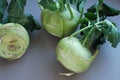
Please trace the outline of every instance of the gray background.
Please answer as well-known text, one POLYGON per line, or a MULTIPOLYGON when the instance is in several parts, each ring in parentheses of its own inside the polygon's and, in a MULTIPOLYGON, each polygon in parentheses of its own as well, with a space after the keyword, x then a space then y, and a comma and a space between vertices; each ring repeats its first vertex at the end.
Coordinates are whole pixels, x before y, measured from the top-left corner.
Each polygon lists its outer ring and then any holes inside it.
MULTIPOLYGON (((21 59, 13 61, 8 62, 4 60, 0 59, 0 80, 120 80, 120 44, 116 47, 118 48, 112 48, 110 44, 108 42, 101 46, 100 51, 100 52, 95 60, 87 71, 83 73, 74 75, 70 77, 62 76, 57 73, 64 72, 68 71, 62 67, 56 59, 55 49, 58 41, 59 41, 59 38, 54 37, 49 34, 42 28, 40 31, 35 31, 30 34, 30 40, 31 42, 27 51, 23 57, 21 59)), ((25 13, 30 13, 34 15, 35 19, 39 22, 40 22, 40 10, 37 4, 37 0, 27 0, 27 4, 25 8, 25 13)), ((105 0, 109 5, 113 6, 118 9, 120 9, 120 0, 105 0)), ((116 22, 120 30, 120 16, 116 16, 118 17, 111 18, 111 20, 116 22)), ((88 0, 87 5, 86 3, 86 8, 97 1, 98 0, 88 0)))

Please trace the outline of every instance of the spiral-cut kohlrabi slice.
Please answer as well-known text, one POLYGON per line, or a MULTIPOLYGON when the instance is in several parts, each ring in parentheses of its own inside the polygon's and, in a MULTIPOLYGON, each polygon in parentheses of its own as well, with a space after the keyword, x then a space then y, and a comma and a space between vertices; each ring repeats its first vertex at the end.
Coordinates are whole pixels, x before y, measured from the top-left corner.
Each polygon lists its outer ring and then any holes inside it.
POLYGON ((0 57, 1 57, 8 60, 12 60, 20 58, 25 52, 28 47, 29 43, 29 36, 27 32, 24 27, 19 24, 15 23, 8 23, 6 24, 0 25, 0 57))

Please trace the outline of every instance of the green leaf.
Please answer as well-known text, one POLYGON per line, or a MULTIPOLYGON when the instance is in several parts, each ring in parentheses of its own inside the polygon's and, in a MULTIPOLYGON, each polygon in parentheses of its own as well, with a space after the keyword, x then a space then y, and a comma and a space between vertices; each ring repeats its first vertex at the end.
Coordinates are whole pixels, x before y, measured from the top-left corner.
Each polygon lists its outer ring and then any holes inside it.
POLYGON ((86 24, 87 23, 88 25, 89 19, 85 17, 85 18, 80 19, 79 23, 83 23, 86 24))
POLYGON ((39 0, 38 3, 40 7, 44 9, 48 9, 54 11, 58 9, 57 6, 56 2, 53 0, 39 0))
POLYGON ((104 8, 103 9, 104 15, 109 16, 115 16, 120 14, 120 10, 115 9, 110 6, 108 6, 108 5, 104 3, 103 6, 104 8))
POLYGON ((35 30, 40 29, 40 26, 37 24, 36 24, 32 15, 25 15, 24 12, 24 8, 26 4, 26 0, 11 0, 10 4, 8 8, 8 18, 3 21, 5 23, 11 22, 18 23, 24 26, 27 30, 31 31, 35 30))
MULTIPOLYGON (((100 5, 98 10, 99 10, 100 17, 107 16, 107 17, 119 15, 120 14, 120 10, 115 9, 110 6, 106 5, 108 4, 103 3, 101 6, 100 5)), ((96 7, 95 9, 96 5, 94 5, 87 9, 88 12, 96 13, 96 7)))
POLYGON ((10 5, 8 7, 8 21, 9 21, 22 24, 23 25, 26 23, 24 22, 28 22, 28 21, 25 15, 24 14, 24 7, 26 4, 26 0, 11 0, 10 5))
POLYGON ((75 5, 78 11, 81 12, 84 7, 84 5, 87 0, 69 0, 71 4, 75 5))
POLYGON ((11 18, 13 20, 11 21, 16 21, 17 18, 24 17, 24 7, 26 4, 26 0, 11 0, 10 4, 8 8, 8 18, 11 18))
POLYGON ((106 36, 102 33, 98 32, 100 31, 95 31, 95 35, 94 40, 92 46, 92 48, 98 49, 100 45, 104 44, 106 41, 106 36))
POLYGON ((88 18, 90 20, 96 20, 97 18, 96 14, 95 14, 91 12, 88 12, 84 14, 86 18, 88 18))
POLYGON ((111 30, 108 34, 108 42, 109 40, 111 44, 112 43, 113 48, 114 47, 118 46, 117 45, 120 41, 120 33, 117 29, 110 21, 106 20, 106 24, 110 27, 111 27, 111 30))
POLYGON ((4 15, 4 12, 8 5, 7 0, 0 0, 0 22, 1 22, 4 15))
POLYGON ((28 17, 27 18, 28 22, 24 22, 26 23, 22 26, 25 26, 26 29, 31 31, 35 30, 39 30, 41 28, 39 24, 38 25, 37 21, 35 21, 32 15, 28 14, 24 16, 28 17))
POLYGON ((100 25, 102 26, 100 30, 103 31, 101 32, 105 34, 103 35, 106 35, 108 38, 108 42, 109 40, 113 47, 116 47, 120 41, 120 33, 114 24, 111 24, 113 23, 108 20, 106 20, 101 24, 100 25))

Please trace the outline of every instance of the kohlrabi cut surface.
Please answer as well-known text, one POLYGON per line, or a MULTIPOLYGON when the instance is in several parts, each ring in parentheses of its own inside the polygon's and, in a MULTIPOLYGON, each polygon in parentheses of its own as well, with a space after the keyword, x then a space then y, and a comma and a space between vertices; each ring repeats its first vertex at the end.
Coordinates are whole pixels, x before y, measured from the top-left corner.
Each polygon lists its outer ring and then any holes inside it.
POLYGON ((1 57, 8 60, 12 60, 20 58, 25 52, 28 47, 29 43, 29 37, 28 33, 25 29, 24 27, 19 24, 15 23, 8 23, 6 24, 2 24, 0 27, 0 57, 1 57))

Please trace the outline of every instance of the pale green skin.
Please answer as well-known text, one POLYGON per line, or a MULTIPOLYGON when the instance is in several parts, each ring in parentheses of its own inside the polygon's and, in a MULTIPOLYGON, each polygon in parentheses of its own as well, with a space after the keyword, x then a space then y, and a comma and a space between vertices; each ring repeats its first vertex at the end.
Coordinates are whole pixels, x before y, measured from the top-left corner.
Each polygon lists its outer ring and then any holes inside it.
POLYGON ((78 39, 74 37, 66 37, 61 40, 59 42, 56 49, 57 56, 57 60, 66 68, 69 70, 74 72, 75 73, 80 73, 86 71, 89 67, 91 63, 94 59, 96 56, 97 55, 94 55, 92 56, 90 51, 86 48, 83 46, 82 45, 78 39))
POLYGON ((6 23, 8 24, 4 24, 0 26, 0 57, 8 60, 12 60, 20 58, 25 52, 28 47, 29 43, 29 36, 27 32, 24 27, 19 24, 15 23, 6 23))
POLYGON ((77 28, 77 23, 79 19, 79 14, 75 9, 71 8, 72 11, 74 16, 73 15, 73 19, 70 19, 71 17, 69 12, 67 8, 66 11, 61 12, 57 11, 51 11, 47 9, 43 9, 41 15, 41 19, 43 26, 45 29, 46 30, 51 34, 53 35, 61 38, 62 37, 70 35, 74 30, 75 32, 76 26, 77 28))

